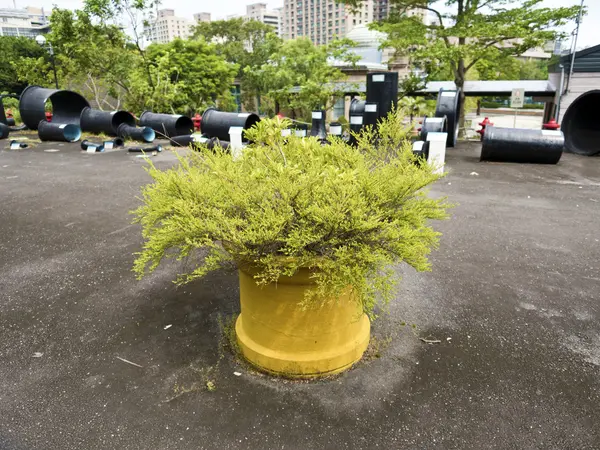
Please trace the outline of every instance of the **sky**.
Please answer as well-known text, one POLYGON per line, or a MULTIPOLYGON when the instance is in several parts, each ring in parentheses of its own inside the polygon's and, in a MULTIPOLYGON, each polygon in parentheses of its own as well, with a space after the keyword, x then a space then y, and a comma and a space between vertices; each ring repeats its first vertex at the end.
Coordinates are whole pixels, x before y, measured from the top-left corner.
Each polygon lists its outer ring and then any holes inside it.
MULTIPOLYGON (((237 14, 241 15, 245 14, 245 8, 247 4, 265 1, 269 8, 279 7, 283 5, 283 0, 226 0, 212 1, 202 0, 194 2, 187 0, 162 0, 163 6, 176 10, 174 14, 192 19, 192 15, 197 12, 211 12, 213 19, 225 18, 225 16, 237 14)), ((584 0, 589 13, 583 19, 577 45, 578 49, 600 44, 600 37, 597 32, 600 28, 600 0, 584 0)), ((77 0, 15 0, 17 7, 35 6, 44 8, 50 11, 54 5, 63 8, 75 9, 81 7, 83 1, 77 0)), ((544 0, 543 5, 551 7, 579 5, 582 0, 544 0)), ((13 7, 13 0, 0 0, 0 7, 13 7)), ((566 31, 570 33, 574 27, 573 23, 566 31)), ((570 46, 567 41, 566 48, 570 46)))

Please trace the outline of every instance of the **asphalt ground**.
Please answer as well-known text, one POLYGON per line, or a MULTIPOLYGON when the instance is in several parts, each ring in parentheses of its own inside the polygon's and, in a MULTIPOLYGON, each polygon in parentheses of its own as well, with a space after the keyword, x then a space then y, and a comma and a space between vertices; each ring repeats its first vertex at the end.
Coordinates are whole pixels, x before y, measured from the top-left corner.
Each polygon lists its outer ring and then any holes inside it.
MULTIPOLYGON (((17 151, 6 150, 6 140, 0 146, 0 450, 66 449, 599 449, 600 441, 600 159, 565 154, 557 166, 480 163, 478 143, 465 143, 447 152, 447 177, 432 187, 432 195, 446 195, 457 204, 452 219, 435 225, 443 234, 440 248, 432 254, 433 272, 420 274, 405 266, 396 269, 404 276, 395 301, 373 324, 373 344, 366 359, 342 376, 318 382, 292 382, 259 375, 237 360, 226 347, 228 325, 239 309, 236 272, 222 271, 180 288, 170 282, 182 268, 178 262, 168 263, 141 282, 131 272, 133 253, 140 249, 142 235, 128 213, 139 204, 140 187, 149 181, 143 160, 120 150, 94 154, 81 153, 78 144, 43 144, 17 151)), ((169 167, 177 161, 170 151, 152 157, 158 167, 169 167)))

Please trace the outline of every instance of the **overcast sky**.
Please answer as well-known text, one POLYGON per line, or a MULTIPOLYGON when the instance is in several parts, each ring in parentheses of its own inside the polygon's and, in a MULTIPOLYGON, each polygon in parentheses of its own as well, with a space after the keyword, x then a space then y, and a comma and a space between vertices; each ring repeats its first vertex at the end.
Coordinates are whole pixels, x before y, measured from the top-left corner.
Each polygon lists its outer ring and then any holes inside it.
MULTIPOLYGON (((221 0, 213 1, 203 0, 192 2, 188 0, 162 0, 163 7, 175 9, 176 15, 192 18, 194 12, 210 12, 214 18, 223 18, 228 15, 237 14, 244 14, 246 5, 258 2, 262 0, 221 0)), ((600 0, 584 0, 588 10, 588 14, 583 20, 578 43, 578 48, 600 44, 600 37, 597 32, 600 28, 600 0)), ((54 5, 64 8, 75 9, 81 7, 82 1, 76 0, 15 0, 17 7, 34 6, 42 6, 50 11, 54 5)), ((550 7, 579 5, 581 0, 545 0, 543 4, 550 7)), ((268 6, 272 8, 282 6, 284 0, 267 0, 268 6)), ((0 7, 13 7, 13 0, 0 0, 0 7)), ((568 31, 572 31, 572 27, 568 31)))

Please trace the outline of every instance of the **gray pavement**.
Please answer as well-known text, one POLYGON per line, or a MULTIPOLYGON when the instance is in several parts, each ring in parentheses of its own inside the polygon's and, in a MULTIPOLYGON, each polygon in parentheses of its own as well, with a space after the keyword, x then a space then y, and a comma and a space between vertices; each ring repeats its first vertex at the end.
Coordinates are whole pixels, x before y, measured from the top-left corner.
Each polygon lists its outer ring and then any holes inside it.
MULTIPOLYGON (((446 195, 457 204, 452 219, 435 225, 444 233, 439 250, 432 253, 433 272, 418 274, 406 267, 397 268, 404 275, 396 300, 373 325, 377 354, 336 379, 309 383, 275 380, 253 373, 223 348, 222 325, 238 310, 236 273, 222 271, 179 289, 170 282, 182 266, 170 262, 144 281, 136 281, 130 269, 141 240, 139 227, 131 225, 128 212, 139 204, 139 187, 149 181, 143 161, 120 151, 101 154, 82 154, 76 145, 44 145, 20 151, 7 151, 3 140, 0 153, 0 450, 71 449, 600 449, 600 159, 566 155, 557 166, 479 163, 476 142, 447 151, 448 176, 432 188, 433 195, 446 195), (442 340, 440 344, 426 344, 417 337, 442 340), (416 333, 400 322, 416 323, 416 333), (214 383, 215 390, 206 390, 206 381, 214 383)), ((162 153, 153 159, 162 168, 175 162, 173 154, 162 153)))

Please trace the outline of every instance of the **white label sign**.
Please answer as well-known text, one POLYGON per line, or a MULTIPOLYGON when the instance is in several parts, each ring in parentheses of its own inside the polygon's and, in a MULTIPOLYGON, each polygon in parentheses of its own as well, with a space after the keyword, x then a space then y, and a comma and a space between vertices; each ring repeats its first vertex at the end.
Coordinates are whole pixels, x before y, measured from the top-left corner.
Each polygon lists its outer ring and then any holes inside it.
POLYGON ((384 82, 385 80, 385 75, 383 74, 372 75, 372 81, 375 82, 384 82))
POLYGON ((549 136, 562 136, 562 131, 554 130, 542 130, 542 135, 549 136))
POLYGON ((366 104, 365 107, 365 112, 377 112, 377 104, 366 104))
POLYGON ((322 120, 322 112, 318 111, 320 112, 312 112, 312 119, 322 120))
POLYGON ((426 118, 426 121, 430 123, 439 123, 443 122, 444 119, 442 118, 426 118))
POLYGON ((113 141, 105 141, 104 144, 104 148, 107 149, 113 149, 114 144, 113 141))
POLYGON ((513 89, 512 91, 510 108, 522 108, 524 105, 525 90, 521 88, 519 89, 513 89))
POLYGON ((456 92, 454 91, 442 91, 441 96, 444 97, 454 97, 456 96, 456 92))
POLYGON ((342 134, 342 126, 340 125, 336 126, 330 126, 330 134, 338 136, 342 134))
POLYGON ((350 119, 350 124, 355 125, 362 125, 363 123, 363 117, 361 116, 351 116, 350 119))
POLYGON ((88 145, 87 149, 87 153, 95 153, 97 151, 97 147, 93 145, 88 145))

